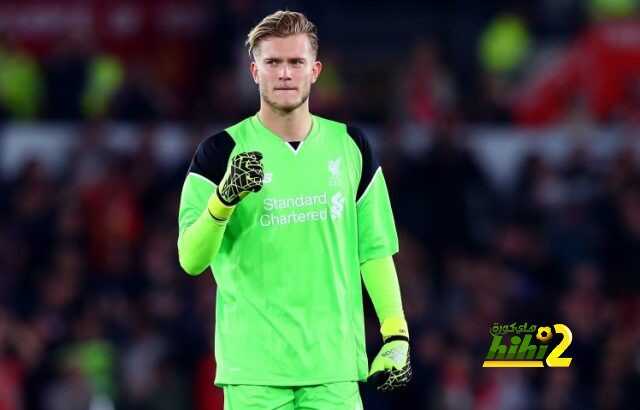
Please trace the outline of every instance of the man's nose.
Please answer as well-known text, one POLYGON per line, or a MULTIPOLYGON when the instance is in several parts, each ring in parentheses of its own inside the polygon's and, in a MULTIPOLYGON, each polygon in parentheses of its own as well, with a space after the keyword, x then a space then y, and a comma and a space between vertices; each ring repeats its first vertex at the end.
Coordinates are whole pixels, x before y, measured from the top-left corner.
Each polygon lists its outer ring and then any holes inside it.
POLYGON ((290 73, 290 69, 287 64, 283 64, 280 70, 279 74, 279 78, 280 80, 284 80, 291 79, 290 73))

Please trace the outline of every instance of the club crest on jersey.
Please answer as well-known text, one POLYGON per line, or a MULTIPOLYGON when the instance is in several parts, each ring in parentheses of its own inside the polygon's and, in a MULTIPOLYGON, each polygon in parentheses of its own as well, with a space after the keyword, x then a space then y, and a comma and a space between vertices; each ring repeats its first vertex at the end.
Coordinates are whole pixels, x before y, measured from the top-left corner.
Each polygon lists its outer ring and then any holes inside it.
POLYGON ((329 186, 338 186, 340 183, 341 160, 342 158, 336 158, 328 161, 328 169, 330 174, 329 179, 329 186))

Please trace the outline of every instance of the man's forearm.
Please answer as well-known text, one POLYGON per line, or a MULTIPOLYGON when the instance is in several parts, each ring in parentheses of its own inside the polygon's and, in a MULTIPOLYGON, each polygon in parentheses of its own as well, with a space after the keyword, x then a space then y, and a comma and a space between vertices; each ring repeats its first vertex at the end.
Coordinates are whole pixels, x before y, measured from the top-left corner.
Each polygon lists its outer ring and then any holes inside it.
POLYGON ((198 275, 203 272, 210 263, 217 253, 223 238, 227 222, 233 211, 234 207, 229 207, 222 204, 215 192, 211 196, 208 205, 195 222, 181 233, 178 240, 178 245, 179 261, 182 268, 190 275, 198 275))
POLYGON ((368 376, 368 380, 375 384, 379 391, 390 391, 403 387, 411 380, 412 374, 409 350, 409 333, 402 306, 399 284, 392 256, 370 260, 361 265, 362 276, 367 290, 372 300, 381 324, 380 330, 384 343, 380 351, 375 357, 371 364, 368 376))
POLYGON ((399 284, 395 267, 392 256, 370 260, 362 264, 361 268, 363 280, 368 293, 372 301, 379 320, 382 326, 383 337, 387 336, 383 333, 397 334, 401 327, 406 333, 406 328, 399 284))

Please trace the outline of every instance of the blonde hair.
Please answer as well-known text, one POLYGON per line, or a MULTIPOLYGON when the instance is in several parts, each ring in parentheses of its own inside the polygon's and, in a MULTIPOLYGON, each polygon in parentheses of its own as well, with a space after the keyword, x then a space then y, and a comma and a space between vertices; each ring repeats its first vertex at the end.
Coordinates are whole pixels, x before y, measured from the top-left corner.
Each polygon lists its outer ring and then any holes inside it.
POLYGON ((308 20, 304 14, 297 12, 285 10, 279 10, 267 16, 251 30, 247 36, 245 44, 248 49, 249 57, 253 58, 261 40, 271 36, 280 37, 285 37, 297 34, 307 34, 312 48, 316 56, 319 46, 316 26, 312 22, 308 20))

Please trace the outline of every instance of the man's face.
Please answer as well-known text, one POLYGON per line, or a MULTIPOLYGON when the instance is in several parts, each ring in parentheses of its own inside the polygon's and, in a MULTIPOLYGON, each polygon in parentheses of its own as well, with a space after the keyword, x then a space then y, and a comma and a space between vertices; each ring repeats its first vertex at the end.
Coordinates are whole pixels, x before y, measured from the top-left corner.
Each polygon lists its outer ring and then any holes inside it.
POLYGON ((269 105, 274 109, 286 113, 291 112, 307 102, 310 92, 311 84, 315 83, 322 67, 321 63, 316 60, 309 38, 306 34, 296 34, 284 38, 276 37, 268 37, 261 40, 254 55, 255 59, 250 68, 253 79, 258 84, 262 101, 269 105))

